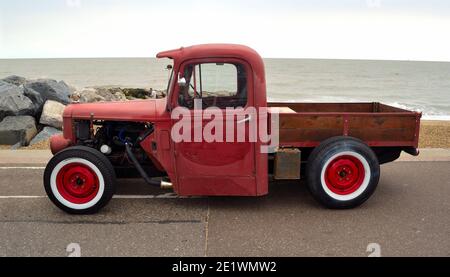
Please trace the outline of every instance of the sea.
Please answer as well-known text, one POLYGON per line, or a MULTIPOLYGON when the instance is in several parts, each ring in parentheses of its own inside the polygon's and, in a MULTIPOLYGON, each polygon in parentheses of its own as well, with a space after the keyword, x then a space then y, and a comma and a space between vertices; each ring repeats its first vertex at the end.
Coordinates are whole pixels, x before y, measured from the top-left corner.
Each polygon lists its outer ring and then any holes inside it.
MULTIPOLYGON (((385 61, 347 60, 290 59, 265 59, 268 101, 303 102, 379 102, 407 109, 423 112, 424 119, 435 120, 450 120, 450 62, 385 61)), ((32 79, 47 78, 62 80, 77 88, 93 86, 113 86, 142 88, 165 89, 169 76, 169 72, 165 67, 172 62, 167 59, 158 60, 153 58, 91 58, 89 59, 20 59, 0 60, 0 79, 10 75, 17 75, 32 79)))

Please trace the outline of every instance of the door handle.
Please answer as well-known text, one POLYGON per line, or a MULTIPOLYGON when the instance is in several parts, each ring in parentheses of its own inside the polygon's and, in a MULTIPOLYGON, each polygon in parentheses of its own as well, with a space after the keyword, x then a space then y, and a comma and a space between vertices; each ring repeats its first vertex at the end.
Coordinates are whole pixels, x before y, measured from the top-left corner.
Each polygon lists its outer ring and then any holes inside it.
POLYGON ((251 120, 251 115, 247 115, 245 118, 237 122, 239 124, 241 124, 247 122, 251 120))

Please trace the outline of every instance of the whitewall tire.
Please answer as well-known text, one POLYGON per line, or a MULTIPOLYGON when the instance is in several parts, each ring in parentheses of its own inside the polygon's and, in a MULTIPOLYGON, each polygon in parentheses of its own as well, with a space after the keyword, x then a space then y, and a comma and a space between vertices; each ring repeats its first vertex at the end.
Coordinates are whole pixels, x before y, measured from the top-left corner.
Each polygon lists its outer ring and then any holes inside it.
POLYGON ((116 179, 113 167, 107 158, 97 150, 86 147, 78 146, 68 148, 58 153, 51 159, 46 168, 44 174, 44 187, 50 199, 56 206, 69 213, 80 214, 86 214, 96 212, 110 201, 115 191, 116 184, 116 179))
POLYGON ((380 167, 376 156, 372 150, 360 140, 349 137, 336 137, 325 141, 320 145, 310 154, 307 167, 307 178, 308 186, 314 198, 327 207, 332 208, 352 208, 360 205, 366 201, 374 192, 379 181, 380 171, 380 167))

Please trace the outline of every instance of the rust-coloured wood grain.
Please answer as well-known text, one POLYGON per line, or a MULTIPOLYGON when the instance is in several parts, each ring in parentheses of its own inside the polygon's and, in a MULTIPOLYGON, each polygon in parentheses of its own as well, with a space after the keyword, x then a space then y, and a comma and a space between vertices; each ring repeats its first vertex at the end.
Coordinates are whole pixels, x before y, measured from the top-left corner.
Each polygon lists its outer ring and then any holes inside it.
POLYGON ((381 146, 388 146, 417 145, 418 120, 421 118, 419 113, 411 112, 398 108, 378 103, 269 103, 268 106, 273 107, 289 107, 297 113, 280 113, 279 121, 280 125, 280 145, 302 145, 313 146, 328 138, 335 136, 346 135, 358 138, 372 145, 381 146))

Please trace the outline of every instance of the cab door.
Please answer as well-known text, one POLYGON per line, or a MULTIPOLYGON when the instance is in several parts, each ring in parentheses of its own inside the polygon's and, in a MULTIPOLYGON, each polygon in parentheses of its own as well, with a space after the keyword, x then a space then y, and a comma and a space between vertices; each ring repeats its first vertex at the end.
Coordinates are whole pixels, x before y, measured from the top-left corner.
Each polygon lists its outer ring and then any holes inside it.
MULTIPOLYGON (((251 68, 243 61, 236 59, 209 59, 207 60, 192 60, 181 65, 179 76, 185 79, 186 85, 178 87, 175 97, 176 106, 189 110, 191 125, 185 128, 190 128, 190 140, 178 142, 174 144, 175 163, 177 175, 178 191, 179 195, 233 195, 252 196, 256 195, 255 160, 255 142, 251 138, 250 132, 253 127, 252 119, 257 117, 253 110, 245 109, 253 106, 253 92, 251 68), (211 133, 214 137, 206 137, 211 133), (211 124, 214 119, 216 124, 211 124), (241 134, 244 129, 246 134, 241 134), (199 141, 199 132, 201 136, 199 141)), ((172 119, 173 124, 185 119, 172 119)))

